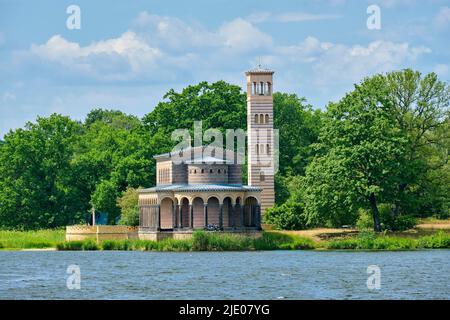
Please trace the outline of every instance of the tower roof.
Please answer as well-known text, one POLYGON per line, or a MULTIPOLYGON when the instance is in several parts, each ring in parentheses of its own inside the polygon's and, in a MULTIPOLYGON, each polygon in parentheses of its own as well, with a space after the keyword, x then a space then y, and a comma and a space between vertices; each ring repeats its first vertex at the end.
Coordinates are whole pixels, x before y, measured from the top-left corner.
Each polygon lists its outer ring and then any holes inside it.
POLYGON ((252 69, 250 70, 245 72, 245 75, 254 74, 270 74, 270 75, 274 74, 275 71, 269 69, 265 69, 260 66, 256 67, 258 68, 252 69))

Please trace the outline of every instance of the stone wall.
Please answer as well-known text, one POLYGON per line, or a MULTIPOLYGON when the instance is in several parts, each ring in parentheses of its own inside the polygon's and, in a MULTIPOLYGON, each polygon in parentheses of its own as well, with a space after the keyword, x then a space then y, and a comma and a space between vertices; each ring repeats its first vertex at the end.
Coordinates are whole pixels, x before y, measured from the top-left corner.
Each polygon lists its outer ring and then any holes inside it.
POLYGON ((138 227, 122 226, 100 225, 96 226, 78 225, 73 226, 66 226, 66 241, 76 241, 81 240, 92 239, 96 241, 107 240, 115 240, 134 239, 138 238, 138 227))

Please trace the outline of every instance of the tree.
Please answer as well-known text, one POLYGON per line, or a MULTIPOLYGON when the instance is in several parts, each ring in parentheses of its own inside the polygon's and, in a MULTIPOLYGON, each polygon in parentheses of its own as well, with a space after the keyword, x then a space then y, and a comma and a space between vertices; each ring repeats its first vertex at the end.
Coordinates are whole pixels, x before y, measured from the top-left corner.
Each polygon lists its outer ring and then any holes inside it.
MULTIPOLYGON (((389 95, 394 104, 394 116, 398 127, 407 141, 404 165, 396 191, 397 195, 393 205, 392 213, 394 218, 399 214, 402 208, 406 208, 418 210, 424 206, 416 199, 425 200, 425 198, 417 195, 417 190, 430 190, 434 188, 429 184, 430 178, 434 171, 444 168, 448 162, 448 142, 450 135, 448 124, 448 115, 450 100, 450 86, 438 79, 436 74, 430 73, 422 77, 420 72, 409 69, 388 73, 386 77, 389 95), (415 203, 415 208, 411 208, 411 203, 415 203), (425 183, 429 187, 423 187, 425 183)), ((440 183, 436 179, 434 183, 440 183)))
POLYGON ((154 175, 154 163, 152 157, 154 153, 150 136, 145 132, 139 119, 117 111, 95 110, 88 115, 84 134, 78 143, 75 165, 86 173, 81 178, 90 191, 90 201, 97 210, 109 213, 109 223, 114 223, 120 214, 120 210, 117 204, 117 197, 129 187, 136 187, 153 183, 154 175))
POLYGON ((381 231, 378 205, 379 201, 392 201, 393 190, 398 183, 398 178, 404 164, 406 142, 396 126, 394 119, 394 105, 389 94, 389 88, 383 76, 378 75, 371 78, 366 79, 338 103, 329 105, 326 120, 320 135, 317 147, 324 154, 316 157, 307 169, 305 181, 306 210, 311 216, 325 217, 331 213, 336 214, 348 212, 352 214, 360 207, 369 207, 372 212, 375 231, 381 231))
POLYGON ((128 188, 117 201, 117 205, 120 209, 121 213, 121 217, 119 223, 123 225, 135 226, 139 225, 139 217, 138 196, 137 189, 133 188, 128 188))
POLYGON ((75 143, 79 138, 81 133, 81 125, 67 117, 54 114, 47 118, 38 118, 36 123, 27 123, 24 129, 18 129, 7 134, 0 149, 0 226, 10 228, 22 228, 27 229, 55 227, 81 221, 86 211, 88 204, 84 197, 84 192, 77 180, 78 177, 72 163, 75 143))

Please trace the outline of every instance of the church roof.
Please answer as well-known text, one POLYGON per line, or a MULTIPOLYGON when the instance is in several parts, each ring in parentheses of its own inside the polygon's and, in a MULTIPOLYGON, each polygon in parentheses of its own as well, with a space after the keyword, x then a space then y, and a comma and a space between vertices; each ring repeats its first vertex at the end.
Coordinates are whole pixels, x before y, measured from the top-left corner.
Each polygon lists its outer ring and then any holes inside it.
POLYGON ((173 184, 171 185, 160 185, 150 188, 144 189, 140 189, 138 193, 143 193, 166 192, 168 191, 173 192, 191 192, 214 191, 253 191, 258 192, 263 190, 259 187, 244 185, 220 184, 173 184))
POLYGON ((222 159, 210 156, 203 156, 205 157, 200 156, 200 157, 193 158, 195 159, 185 161, 185 163, 190 164, 208 163, 223 164, 232 164, 233 162, 234 161, 229 161, 222 159))

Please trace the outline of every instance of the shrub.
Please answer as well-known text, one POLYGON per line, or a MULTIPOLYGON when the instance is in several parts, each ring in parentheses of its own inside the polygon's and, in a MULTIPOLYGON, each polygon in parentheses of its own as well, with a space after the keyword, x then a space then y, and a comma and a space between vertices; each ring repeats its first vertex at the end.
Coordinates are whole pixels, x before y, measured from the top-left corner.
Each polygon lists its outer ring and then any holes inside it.
POLYGON ((206 251, 208 248, 209 242, 209 238, 205 231, 195 231, 193 234, 193 250, 196 251, 206 251))
POLYGON ((442 231, 440 231, 435 234, 430 236, 425 236, 419 239, 418 242, 418 246, 421 248, 450 248, 450 235, 442 231))
POLYGON ((82 250, 91 251, 98 250, 99 248, 99 247, 95 241, 91 240, 84 240, 86 241, 82 241, 82 250))
POLYGON ((123 194, 117 201, 117 205, 120 209, 121 214, 119 224, 124 225, 135 226, 139 225, 139 215, 138 198, 138 194, 136 189, 132 188, 128 188, 123 194))
POLYGON ((57 249, 60 250, 70 250, 68 251, 77 250, 82 250, 83 242, 84 241, 68 241, 66 242, 58 243, 57 245, 57 249))
POLYGON ((356 222, 356 228, 359 230, 365 230, 369 229, 373 231, 374 227, 373 217, 371 213, 364 209, 360 208, 358 211, 358 218, 356 222))
POLYGON ((276 229, 289 230, 299 230, 307 228, 307 222, 302 205, 298 203, 292 202, 286 202, 280 206, 276 206, 267 210, 264 217, 266 223, 274 225, 276 229))

